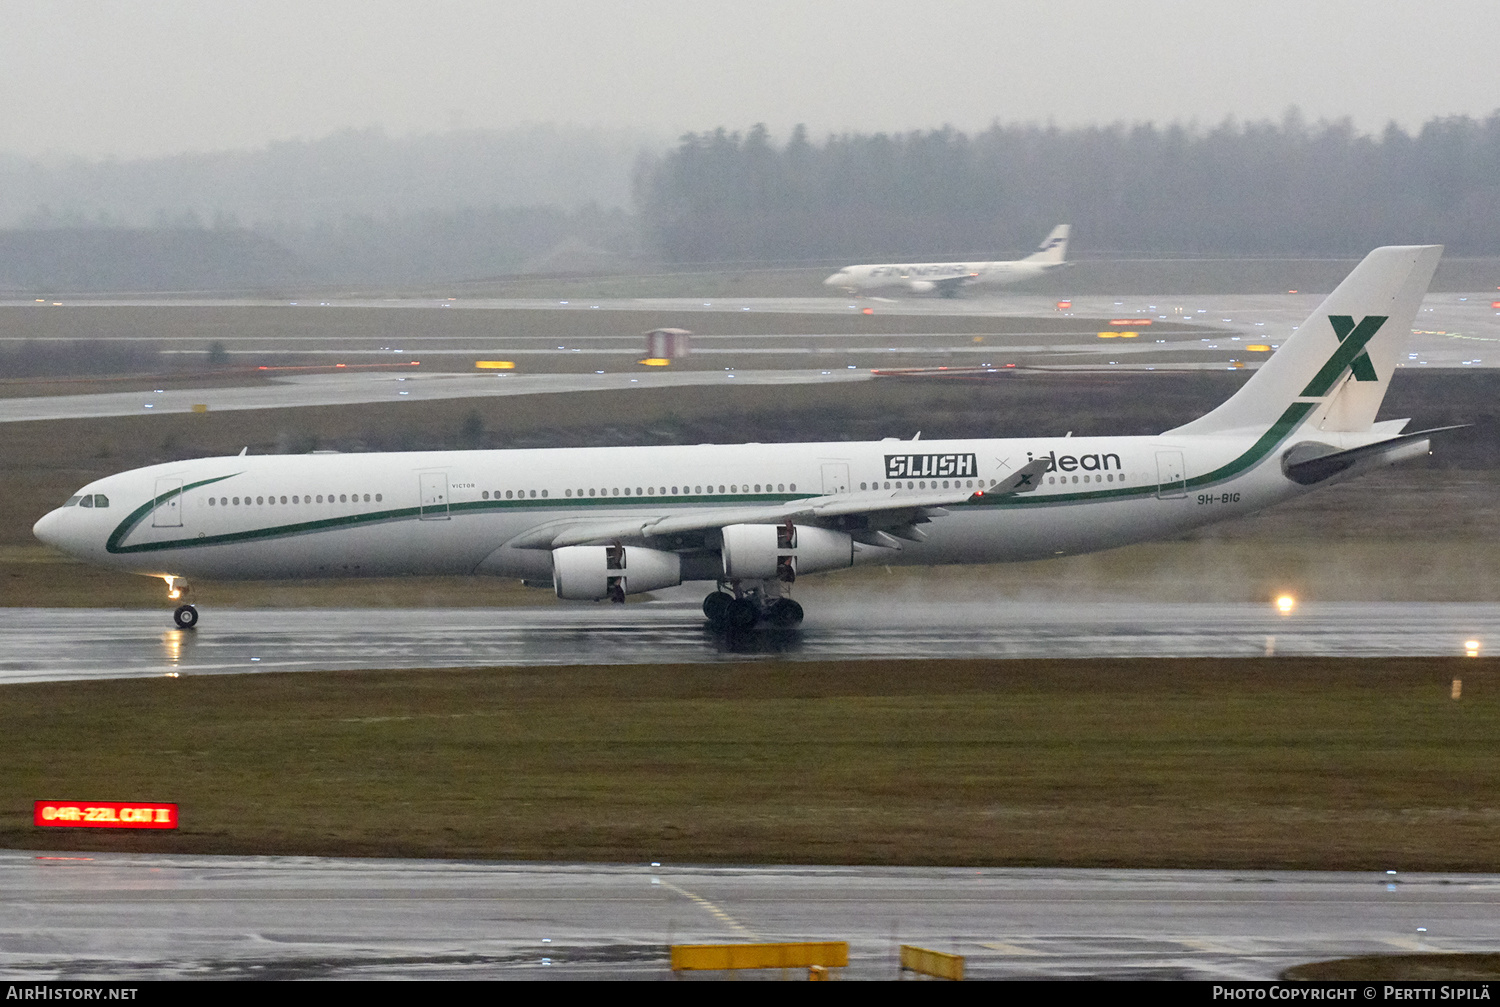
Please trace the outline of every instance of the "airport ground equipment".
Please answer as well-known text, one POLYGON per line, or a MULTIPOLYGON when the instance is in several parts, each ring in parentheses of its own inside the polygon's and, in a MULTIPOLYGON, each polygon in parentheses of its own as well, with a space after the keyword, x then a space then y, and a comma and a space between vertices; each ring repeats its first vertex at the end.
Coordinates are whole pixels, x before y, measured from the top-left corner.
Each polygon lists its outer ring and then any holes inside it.
POLYGON ((964 956, 903 944, 900 948, 900 968, 903 973, 912 972, 937 978, 953 980, 963 980, 965 961, 964 956))
POLYGON ((673 945, 670 949, 671 968, 674 972, 689 971, 720 971, 750 969, 784 969, 793 968, 822 969, 848 967, 848 943, 841 941, 824 942, 762 943, 673 945))

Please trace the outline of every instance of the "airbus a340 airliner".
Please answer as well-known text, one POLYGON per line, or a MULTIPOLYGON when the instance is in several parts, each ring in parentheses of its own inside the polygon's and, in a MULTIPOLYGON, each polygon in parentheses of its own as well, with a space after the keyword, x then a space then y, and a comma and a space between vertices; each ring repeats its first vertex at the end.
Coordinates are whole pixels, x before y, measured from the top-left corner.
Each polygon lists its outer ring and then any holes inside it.
MULTIPOLYGON (((797 577, 863 564, 958 564, 1026 560, 1112 548, 1255 511, 1341 477, 1424 454, 1432 431, 1402 433, 1408 420, 1374 421, 1441 253, 1441 245, 1375 249, 1233 397, 1199 419, 1156 436, 682 446, 204 458, 151 466, 92 482, 35 524, 37 538, 82 560, 163 579, 179 592, 185 580, 492 574, 548 584, 564 599, 618 600, 690 581, 716 581, 703 612, 716 625, 747 628, 761 620, 790 626, 803 617, 789 590, 797 577)), ((180 627, 197 623, 197 609, 184 603, 174 613, 180 627)))
POLYGON ((914 293, 935 293, 945 296, 954 296, 962 289, 977 285, 1005 285, 1022 282, 1067 265, 1066 254, 1071 225, 1063 224, 1054 228, 1039 246, 1037 251, 1023 259, 998 261, 867 264, 847 266, 825 279, 824 285, 842 289, 852 294, 867 290, 887 288, 903 288, 914 293))

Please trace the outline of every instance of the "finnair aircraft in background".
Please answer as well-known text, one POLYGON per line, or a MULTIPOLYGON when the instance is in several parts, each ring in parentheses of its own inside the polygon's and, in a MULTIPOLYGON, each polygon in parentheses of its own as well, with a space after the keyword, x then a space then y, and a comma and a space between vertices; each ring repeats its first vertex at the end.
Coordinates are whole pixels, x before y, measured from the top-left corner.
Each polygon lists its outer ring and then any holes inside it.
MULTIPOLYGON (((792 626, 803 616, 790 591, 797 578, 860 564, 959 564, 1028 560, 1118 547, 1252 512, 1343 477, 1428 453, 1430 431, 1405 433, 1406 420, 1375 421, 1442 246, 1376 248, 1235 395, 1201 418, 1156 436, 1127 436, 633 447, 205 458, 156 465, 91 482, 34 525, 37 538, 79 559, 165 580, 171 593, 193 580, 492 574, 549 586, 563 599, 615 601, 691 581, 714 582, 703 612, 716 625, 746 630, 760 621, 792 626)), ((179 627, 197 624, 197 609, 184 603, 174 613, 179 627)))
POLYGON ((852 294, 868 290, 895 287, 904 288, 914 293, 937 293, 944 296, 955 296, 959 290, 969 286, 986 284, 1004 285, 1022 282, 1066 265, 1065 256, 1071 225, 1063 224, 1054 228, 1033 254, 1023 259, 1007 261, 947 262, 905 264, 869 264, 848 266, 824 280, 825 285, 842 289, 852 294))

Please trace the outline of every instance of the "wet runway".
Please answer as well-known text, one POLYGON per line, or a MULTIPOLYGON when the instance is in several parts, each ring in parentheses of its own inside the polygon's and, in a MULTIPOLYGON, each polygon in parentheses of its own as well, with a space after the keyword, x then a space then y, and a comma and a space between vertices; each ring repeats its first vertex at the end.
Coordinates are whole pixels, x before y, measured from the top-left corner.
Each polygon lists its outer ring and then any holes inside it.
POLYGON ((672 865, 550 865, 433 861, 35 853, 0 851, 0 975, 11 980, 205 978, 668 978, 667 944, 794 940, 848 940, 851 979, 895 979, 897 946, 906 942, 963 955, 971 978, 1271 979, 1289 965, 1352 955, 1422 951, 1491 951, 1500 936, 1500 876, 1366 873, 779 867, 707 868, 672 865))
POLYGON ((798 660, 1311 655, 1328 656, 1460 656, 1500 648, 1500 605, 1439 603, 1304 604, 1288 617, 1263 604, 896 603, 872 607, 868 600, 799 593, 810 615, 795 631, 762 629, 733 639, 708 631, 695 602, 482 609, 398 610, 233 610, 203 606, 200 627, 188 632, 173 629, 168 611, 64 609, 0 609, 0 683, 274 671, 593 664, 706 663, 756 659, 798 660))

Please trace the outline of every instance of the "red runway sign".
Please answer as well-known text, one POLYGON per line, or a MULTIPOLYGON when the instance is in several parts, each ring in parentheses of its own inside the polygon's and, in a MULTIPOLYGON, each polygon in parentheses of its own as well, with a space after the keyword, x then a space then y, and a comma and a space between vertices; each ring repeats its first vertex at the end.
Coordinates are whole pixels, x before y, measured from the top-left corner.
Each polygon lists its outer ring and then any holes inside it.
POLYGON ((34 802, 34 825, 45 827, 123 828, 149 829, 176 829, 178 822, 178 805, 169 803, 48 801, 34 802))

